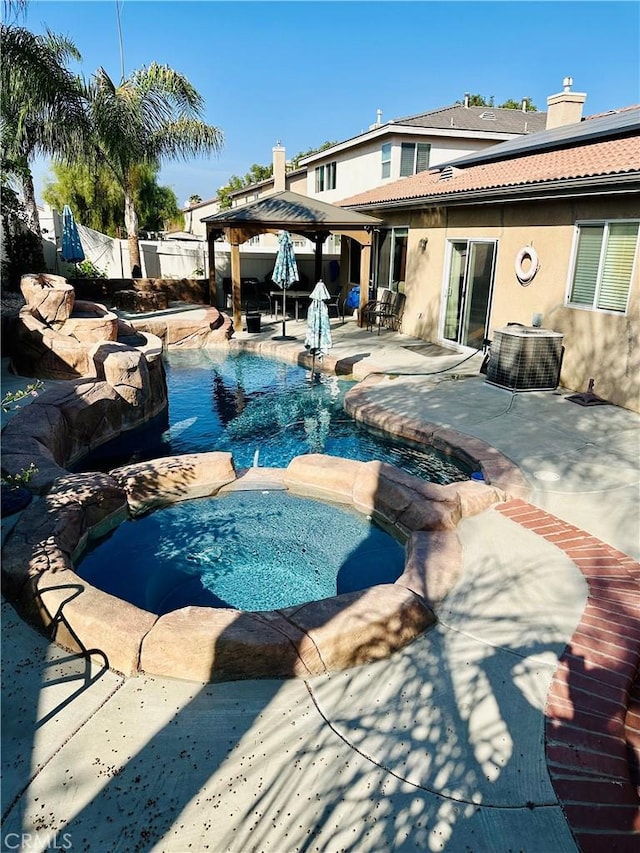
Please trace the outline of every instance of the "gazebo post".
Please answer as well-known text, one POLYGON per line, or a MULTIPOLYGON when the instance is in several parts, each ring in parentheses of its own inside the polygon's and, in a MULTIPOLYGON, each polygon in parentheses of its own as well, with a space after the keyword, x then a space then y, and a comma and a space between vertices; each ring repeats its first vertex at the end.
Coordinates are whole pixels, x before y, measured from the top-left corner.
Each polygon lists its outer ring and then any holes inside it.
POLYGON ((208 225, 207 226, 208 262, 209 301, 210 305, 218 307, 217 290, 217 285, 215 271, 215 241, 219 233, 208 225))
POLYGON ((369 300, 369 283, 371 255, 371 233, 368 231, 368 242, 361 244, 360 273, 360 293, 358 317, 358 325, 362 327, 363 323, 362 314, 364 307, 369 300))
POLYGON ((346 299, 346 287, 349 281, 349 274, 350 242, 344 235, 341 235, 340 252, 340 267, 339 280, 342 297, 346 299))
POLYGON ((231 267, 233 324, 235 332, 242 331, 241 306, 241 270, 239 244, 238 236, 233 229, 229 236, 229 241, 231 245, 231 267))

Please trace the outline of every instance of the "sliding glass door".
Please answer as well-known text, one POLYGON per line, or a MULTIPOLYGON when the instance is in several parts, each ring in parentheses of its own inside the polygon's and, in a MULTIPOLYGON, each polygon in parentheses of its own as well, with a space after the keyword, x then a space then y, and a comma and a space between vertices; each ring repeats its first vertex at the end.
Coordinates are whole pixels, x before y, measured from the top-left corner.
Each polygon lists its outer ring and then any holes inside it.
POLYGON ((495 266, 496 243, 492 241, 474 241, 451 241, 448 284, 445 294, 445 306, 443 322, 443 338, 461 345, 480 348, 487 335, 495 266))

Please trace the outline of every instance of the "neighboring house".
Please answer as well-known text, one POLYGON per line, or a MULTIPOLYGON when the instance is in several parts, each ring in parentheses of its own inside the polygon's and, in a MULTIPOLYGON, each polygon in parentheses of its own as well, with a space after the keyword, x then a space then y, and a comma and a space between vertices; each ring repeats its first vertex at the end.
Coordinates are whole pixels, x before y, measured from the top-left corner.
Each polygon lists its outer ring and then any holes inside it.
POLYGON ((215 197, 210 199, 189 205, 181 210, 184 218, 183 231, 203 240, 206 238, 206 227, 201 221, 204 217, 212 215, 220 211, 219 198, 215 197))
MULTIPOLYGON (((365 132, 300 160, 300 168, 287 170, 284 147, 278 143, 273 149, 273 176, 229 194, 233 208, 280 190, 290 191, 331 203, 350 195, 429 168, 443 161, 477 151, 500 142, 543 129, 546 121, 546 113, 527 111, 525 101, 522 110, 468 106, 468 94, 464 103, 382 123, 380 110, 376 122, 365 132)), ((219 212, 218 197, 183 208, 185 231, 205 238, 206 228, 200 220, 219 212)), ((271 235, 260 235, 244 248, 277 248, 277 241, 271 235)), ((311 251, 312 246, 300 240, 296 248, 301 251, 311 251)), ((338 243, 324 248, 329 253, 339 253, 338 243)))
MULTIPOLYGON (((305 194, 306 180, 306 169, 288 170, 285 158, 286 153, 285 148, 278 143, 272 150, 274 176, 228 194, 233 208, 255 200, 263 196, 279 190, 285 190, 305 194)), ((221 207, 217 196, 204 201, 189 205, 182 210, 184 218, 184 230, 201 238, 206 239, 206 227, 202 220, 219 212, 221 207)))
POLYGON ((640 297, 638 251, 640 216, 640 107, 629 108, 575 122, 576 94, 569 92, 568 124, 553 122, 550 129, 505 143, 343 200, 340 205, 383 219, 372 261, 372 283, 406 292, 402 332, 447 346, 465 348, 478 347, 509 322, 540 326, 563 333, 562 386, 584 392, 593 377, 596 394, 615 404, 640 412, 640 297))
POLYGON ((431 168, 439 164, 545 128, 547 117, 546 113, 527 111, 523 100, 523 110, 470 106, 467 94, 464 103, 382 123, 380 110, 375 124, 361 134, 301 159, 299 164, 307 169, 305 194, 332 203, 349 196, 431 168))
MULTIPOLYGON (((291 170, 287 168, 285 148, 278 143, 272 150, 273 176, 264 180, 239 189, 229 194, 232 209, 257 200, 276 191, 285 190, 306 195, 306 169, 291 170)), ((220 205, 217 197, 187 207, 182 211, 184 216, 184 230, 206 240, 206 226, 203 220, 208 217, 220 212, 220 205)), ((278 250, 277 235, 263 234, 251 238, 242 248, 243 252, 258 254, 265 251, 272 255, 278 250)), ((292 235, 296 252, 309 254, 313 252, 313 245, 309 240, 292 235)), ((329 253, 336 251, 336 246, 326 247, 329 253)), ((224 246, 219 251, 224 252, 224 246)))

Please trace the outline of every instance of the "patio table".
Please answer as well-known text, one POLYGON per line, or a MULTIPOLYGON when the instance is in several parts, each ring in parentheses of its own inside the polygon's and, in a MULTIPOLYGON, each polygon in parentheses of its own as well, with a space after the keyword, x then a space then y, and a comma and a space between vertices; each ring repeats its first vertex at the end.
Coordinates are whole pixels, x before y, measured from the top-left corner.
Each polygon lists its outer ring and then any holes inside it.
MULTIPOLYGON (((286 289, 286 299, 293 299, 295 304, 295 320, 299 321, 299 302, 305 299, 310 300, 310 292, 308 291, 286 289)), ((272 300, 272 315, 274 315, 277 321, 278 311, 282 297, 282 289, 274 291, 270 291, 269 295, 272 300), (275 306, 275 312, 273 309, 275 306)))

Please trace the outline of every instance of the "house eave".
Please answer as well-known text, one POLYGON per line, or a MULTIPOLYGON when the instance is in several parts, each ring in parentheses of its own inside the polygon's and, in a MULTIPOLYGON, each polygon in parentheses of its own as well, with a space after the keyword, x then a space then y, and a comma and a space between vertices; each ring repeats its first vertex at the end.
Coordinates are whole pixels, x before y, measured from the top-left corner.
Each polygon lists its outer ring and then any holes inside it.
POLYGON ((341 152, 358 147, 386 136, 412 136, 434 138, 438 137, 495 141, 508 141, 523 135, 519 133, 511 133, 504 131, 487 131, 464 130, 455 128, 418 127, 411 125, 405 125, 388 123, 381 126, 322 150, 299 160, 300 165, 307 166, 332 157, 341 152))

